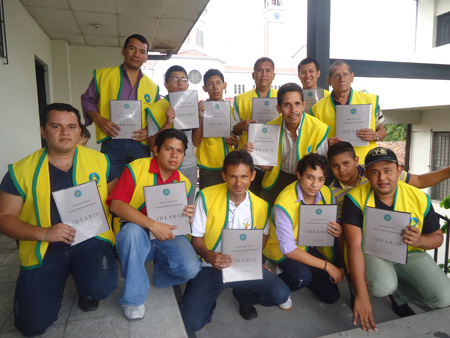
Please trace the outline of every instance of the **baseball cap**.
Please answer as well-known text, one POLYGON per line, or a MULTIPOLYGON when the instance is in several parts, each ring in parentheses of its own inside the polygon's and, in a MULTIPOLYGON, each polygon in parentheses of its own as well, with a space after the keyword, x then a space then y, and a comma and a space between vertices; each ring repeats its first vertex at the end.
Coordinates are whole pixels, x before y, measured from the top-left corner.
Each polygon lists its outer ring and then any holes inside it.
POLYGON ((380 161, 384 161, 393 162, 398 164, 398 160, 396 155, 391 149, 387 148, 380 147, 376 147, 376 148, 371 149, 367 154, 365 158, 365 167, 367 168, 371 165, 375 163, 380 161))

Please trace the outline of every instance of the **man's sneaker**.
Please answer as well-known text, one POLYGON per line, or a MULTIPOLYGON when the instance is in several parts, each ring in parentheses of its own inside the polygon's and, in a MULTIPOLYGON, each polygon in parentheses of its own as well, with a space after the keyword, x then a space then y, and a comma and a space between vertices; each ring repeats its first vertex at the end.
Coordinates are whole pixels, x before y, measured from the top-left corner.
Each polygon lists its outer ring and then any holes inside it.
POLYGON ((256 318, 258 315, 256 310, 254 306, 250 305, 251 306, 246 306, 242 304, 241 303, 237 297, 236 294, 235 289, 232 289, 232 293, 235 299, 238 301, 239 305, 239 312, 241 316, 242 317, 246 320, 250 320, 256 318))
POLYGON ((99 300, 95 300, 93 299, 89 296, 79 296, 79 304, 78 302, 79 307, 83 312, 87 312, 97 310, 99 304, 99 300))
POLYGON ((282 304, 278 305, 279 308, 283 310, 286 310, 287 311, 292 309, 292 301, 290 295, 288 299, 288 300, 282 304))
POLYGON ((142 304, 137 306, 125 305, 123 307, 123 312, 126 318, 130 320, 138 319, 142 319, 144 317, 145 313, 145 306, 146 305, 142 304))
POLYGON ((409 307, 408 303, 403 303, 405 304, 400 305, 395 301, 392 295, 389 295, 390 301, 391 299, 392 307, 393 311, 400 317, 405 317, 413 315, 417 314, 409 307))

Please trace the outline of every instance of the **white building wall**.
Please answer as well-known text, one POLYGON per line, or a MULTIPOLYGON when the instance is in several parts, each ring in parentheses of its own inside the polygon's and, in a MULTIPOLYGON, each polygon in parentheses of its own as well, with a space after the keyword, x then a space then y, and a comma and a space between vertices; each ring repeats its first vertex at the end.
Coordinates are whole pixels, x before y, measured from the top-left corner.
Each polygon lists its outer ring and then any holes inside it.
POLYGON ((9 64, 4 64, 0 58, 0 115, 1 119, 0 128, 1 141, 0 146, 0 177, 4 175, 7 170, 7 165, 17 161, 41 147, 37 93, 35 70, 35 57, 47 66, 48 76, 50 80, 47 90, 48 99, 52 100, 52 60, 50 40, 31 17, 18 0, 4 0, 4 8, 6 27, 7 45, 9 64))

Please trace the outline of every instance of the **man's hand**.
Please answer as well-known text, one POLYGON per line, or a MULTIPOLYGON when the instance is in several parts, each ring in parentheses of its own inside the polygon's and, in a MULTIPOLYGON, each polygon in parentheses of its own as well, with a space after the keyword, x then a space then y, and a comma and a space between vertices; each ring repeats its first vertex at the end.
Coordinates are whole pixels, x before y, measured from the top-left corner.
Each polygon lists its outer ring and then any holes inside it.
POLYGON ((65 224, 61 223, 58 223, 48 228, 42 228, 47 230, 46 231, 44 237, 44 241, 49 242, 63 242, 67 244, 70 244, 74 242, 76 230, 75 229, 65 224))
POLYGON ((118 131, 122 130, 121 129, 118 125, 114 123, 110 120, 103 117, 98 113, 94 115, 93 116, 93 120, 96 125, 111 138, 118 136, 118 131))
POLYGON ((342 280, 344 276, 343 271, 339 268, 338 268, 334 265, 332 263, 328 262, 325 270, 332 279, 334 284, 337 284, 342 281, 342 280))
POLYGON ((243 150, 250 154, 253 152, 254 148, 254 144, 249 142, 247 143, 246 143, 242 149, 243 150))
POLYGON ((369 128, 364 128, 366 129, 361 129, 357 131, 357 136, 363 140, 368 141, 375 141, 377 140, 377 136, 375 131, 374 130, 369 128))
POLYGON ((145 128, 140 130, 134 131, 132 137, 134 141, 138 142, 142 142, 146 140, 148 136, 148 132, 147 128, 145 128))
POLYGON ((195 208, 194 205, 186 205, 184 209, 183 208, 184 215, 188 216, 189 218, 190 223, 194 222, 193 221, 194 212, 195 208))
POLYGON ((361 297, 356 297, 355 300, 354 306, 353 325, 356 326, 357 324, 357 318, 359 318, 360 324, 362 329, 368 332, 371 332, 371 328, 378 332, 372 313, 372 307, 369 298, 365 299, 361 299, 361 297))
POLYGON ((230 136, 225 139, 225 140, 228 145, 233 146, 233 147, 237 145, 239 140, 238 139, 236 136, 230 136))
POLYGON ((248 128, 249 124, 253 123, 257 123, 257 121, 255 120, 245 120, 238 123, 234 126, 233 130, 238 131, 233 133, 240 135, 241 135, 243 130, 248 131, 248 128))
POLYGON ((402 235, 406 244, 418 247, 421 247, 422 243, 422 238, 421 233, 418 228, 409 225, 405 228, 407 229, 402 230, 402 235))
POLYGON ((221 270, 224 268, 230 267, 231 266, 233 262, 233 258, 231 255, 227 255, 216 252, 210 251, 208 251, 208 252, 204 258, 206 262, 207 262, 213 265, 216 269, 221 270))
POLYGON ((205 108, 204 107, 203 101, 201 101, 198 103, 198 107, 199 119, 200 121, 203 117, 203 112, 205 108))
POLYGON ((337 238, 338 238, 341 236, 342 232, 342 227, 339 223, 332 221, 331 220, 328 224, 327 234, 328 233, 337 238))
POLYGON ((173 126, 173 122, 175 118, 175 111, 173 107, 171 106, 167 109, 166 114, 166 122, 165 124, 167 128, 172 128, 173 126))
POLYGON ((328 141, 328 146, 330 147, 334 144, 338 142, 343 141, 343 139, 336 137, 331 137, 328 141))
POLYGON ((161 241, 170 240, 175 238, 175 236, 171 230, 177 229, 178 227, 179 226, 174 226, 163 223, 155 222, 152 227, 151 229, 150 229, 157 239, 161 241))

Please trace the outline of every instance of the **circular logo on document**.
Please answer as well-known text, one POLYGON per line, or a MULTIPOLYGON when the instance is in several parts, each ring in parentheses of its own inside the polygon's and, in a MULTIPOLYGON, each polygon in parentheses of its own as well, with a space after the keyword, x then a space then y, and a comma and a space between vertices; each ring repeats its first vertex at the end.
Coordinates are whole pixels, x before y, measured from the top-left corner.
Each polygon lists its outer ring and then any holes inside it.
POLYGON ((262 131, 263 133, 267 133, 268 129, 267 128, 263 128, 262 131))
POLYGON ((321 215, 323 211, 322 212, 322 208, 321 210, 320 208, 316 210, 316 214, 319 215, 321 215))
POLYGON ((411 217, 410 222, 410 226, 416 227, 418 224, 419 223, 417 218, 415 217, 411 217))
POLYGON ((187 96, 184 92, 181 97, 184 99, 188 98, 187 97, 187 96))
POLYGON ((241 234, 239 237, 241 241, 245 241, 247 239, 247 235, 245 234, 241 234))
POLYGON ((77 197, 77 198, 82 196, 82 192, 80 190, 76 190, 74 193, 74 196, 77 197))
POLYGON ((312 92, 308 92, 308 96, 311 97, 313 96, 313 93, 312 92))
POLYGON ((265 106, 269 106, 269 101, 265 101, 264 104, 265 106))
POLYGON ((94 172, 89 174, 89 181, 95 181, 97 184, 98 185, 100 181, 100 177, 98 173, 94 172))
POLYGON ((126 103, 125 105, 124 103, 124 108, 127 109, 130 107, 128 103, 126 103))
POLYGON ((219 104, 215 104, 214 108, 217 109, 221 108, 220 107, 220 105, 219 104))
POLYGON ((356 114, 357 110, 358 109, 352 108, 354 109, 351 109, 350 113, 351 111, 351 114, 356 114))
POLYGON ((145 94, 144 96, 144 100, 148 103, 150 103, 151 99, 151 96, 149 94, 145 94))
POLYGON ((391 216, 386 214, 384 217, 384 220, 389 222, 391 220, 391 216))
POLYGON ((166 188, 166 189, 163 190, 163 193, 166 197, 167 196, 170 194, 170 190, 166 188))

